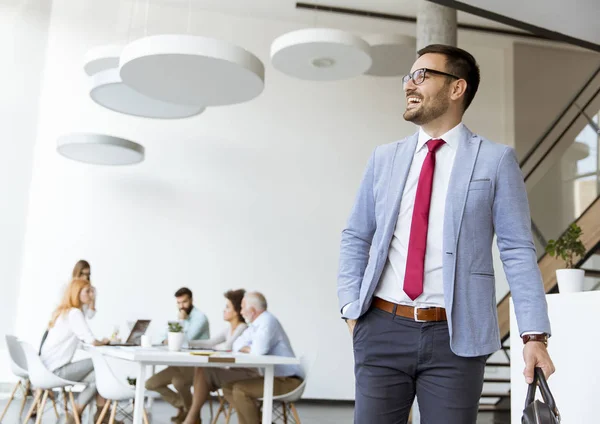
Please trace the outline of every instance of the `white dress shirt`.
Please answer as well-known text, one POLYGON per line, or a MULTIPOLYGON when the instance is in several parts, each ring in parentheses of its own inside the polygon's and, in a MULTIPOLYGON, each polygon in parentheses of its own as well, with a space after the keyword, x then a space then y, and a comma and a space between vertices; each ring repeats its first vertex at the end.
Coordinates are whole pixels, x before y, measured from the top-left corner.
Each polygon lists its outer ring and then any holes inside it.
POLYGON ((450 176, 453 167, 457 149, 465 130, 465 126, 461 123, 440 137, 446 142, 436 151, 436 161, 433 178, 424 269, 423 293, 413 301, 403 290, 404 280, 414 205, 420 172, 428 151, 426 142, 433 138, 421 128, 419 132, 417 145, 402 196, 398 217, 388 254, 388 258, 375 294, 378 297, 394 303, 424 307, 435 306, 444 307, 442 262, 443 258, 443 227, 446 198, 450 176))
MULTIPOLYGON (((288 357, 293 357, 295 356, 288 337, 277 318, 268 311, 264 311, 257 317, 233 344, 232 350, 236 352, 245 347, 250 347, 250 354, 257 355, 270 355, 288 357)), ((296 365, 275 365, 274 370, 275 377, 287 377, 296 376, 304 379, 303 371, 300 366, 296 365)))
POLYGON ((67 313, 59 316, 50 330, 41 350, 41 360, 51 372, 71 362, 80 342, 91 344, 96 340, 87 323, 84 313, 81 309, 75 308, 71 308, 67 313))

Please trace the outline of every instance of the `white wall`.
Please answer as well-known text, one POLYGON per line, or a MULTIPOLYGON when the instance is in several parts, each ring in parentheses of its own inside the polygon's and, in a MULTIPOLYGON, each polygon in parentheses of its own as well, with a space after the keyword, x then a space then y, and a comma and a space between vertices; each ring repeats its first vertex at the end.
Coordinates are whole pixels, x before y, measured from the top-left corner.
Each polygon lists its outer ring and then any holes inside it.
MULTIPOLYGON (((68 0, 54 0, 35 153, 17 323, 18 335, 37 343, 74 262, 83 257, 92 263, 93 280, 99 288, 98 313, 92 324, 98 336, 109 334, 113 325, 138 318, 153 318, 155 334, 175 313, 173 292, 183 284, 195 290, 197 305, 209 315, 213 331, 221 329, 222 292, 239 287, 264 291, 273 313, 280 318, 298 352, 318 349, 317 362, 305 396, 312 398, 353 399, 353 363, 350 339, 337 310, 336 281, 339 239, 368 156, 375 146, 406 136, 415 130, 401 118, 404 103, 399 79, 358 78, 350 81, 323 84, 292 79, 269 67, 269 46, 274 37, 304 25, 204 13, 194 15, 195 32, 235 42, 258 55, 267 67, 267 87, 260 97, 247 104, 211 109, 197 118, 173 122, 153 121, 122 116, 99 108, 87 98, 81 60, 86 50, 100 43, 114 42, 114 35, 105 32, 118 13, 116 0, 76 9, 68 0), (131 138, 146 145, 147 160, 137 167, 103 168, 72 163, 55 154, 55 140, 62 133, 80 130, 105 132, 131 138)), ((512 54, 510 44, 486 48, 474 37, 464 44, 480 61, 484 77, 480 92, 466 118, 467 125, 491 139, 512 144, 511 119, 512 74, 505 62, 512 54)), ((171 32, 176 22, 185 23, 185 10, 164 9, 151 13, 160 17, 153 28, 171 32)))
MULTIPOLYGON (((515 145, 518 156, 522 158, 528 153, 554 120, 561 113, 600 65, 600 55, 596 53, 543 46, 535 46, 523 44, 514 44, 514 83, 515 145)), ((536 184, 528 183, 530 206, 534 222, 547 240, 558 237, 576 217, 574 203, 574 185, 566 182, 572 177, 572 172, 564 172, 564 169, 572 168, 578 159, 559 153, 547 156, 547 161, 556 161, 536 184), (548 214, 549 209, 554 213, 548 214)), ((539 149, 546 151, 571 118, 572 114, 560 123, 558 127, 539 149)), ((574 135, 584 128, 585 124, 584 120, 580 120, 571 133, 573 137, 570 142, 565 138, 566 144, 556 147, 555 151, 563 150, 574 141, 574 135)), ((592 86, 582 98, 586 99, 591 95, 589 91, 598 88, 592 86)), ((577 102, 581 108, 583 103, 577 102)))
MULTIPOLYGON (((0 223, 0 291, 0 363, 6 364, 5 353, 4 336, 13 332, 15 320, 27 212, 28 196, 33 160, 33 148, 36 137, 38 105, 42 69, 44 61, 51 2, 21 1, 19 6, 13 3, 0 5, 0 50, 3 56, 0 90, 2 97, 0 104, 0 122, 3 132, 0 143, 3 153, 0 157, 0 195, 2 199, 2 209, 0 223)), ((11 377, 4 367, 0 367, 0 382, 6 381, 11 377)))
MULTIPOLYGON (((549 127, 553 120, 562 112, 600 64, 600 53, 538 45, 530 45, 522 43, 515 43, 514 50, 514 91, 515 105, 514 109, 516 152, 520 159, 526 155, 541 136, 549 127)), ((551 140, 547 141, 545 148, 550 144, 551 140)))

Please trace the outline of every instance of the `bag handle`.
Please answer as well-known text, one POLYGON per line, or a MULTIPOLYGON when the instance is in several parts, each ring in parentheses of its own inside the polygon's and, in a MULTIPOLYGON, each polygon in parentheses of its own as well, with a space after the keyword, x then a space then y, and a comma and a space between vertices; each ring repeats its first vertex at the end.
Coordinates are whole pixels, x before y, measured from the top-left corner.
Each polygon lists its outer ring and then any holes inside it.
POLYGON ((548 406, 554 413, 560 422, 560 415, 556 406, 556 403, 552 394, 549 388, 547 381, 541 368, 536 367, 534 371, 534 377, 532 383, 529 385, 526 398, 525 407, 534 402, 535 399, 536 389, 539 384, 540 388, 540 392, 544 401, 548 406))

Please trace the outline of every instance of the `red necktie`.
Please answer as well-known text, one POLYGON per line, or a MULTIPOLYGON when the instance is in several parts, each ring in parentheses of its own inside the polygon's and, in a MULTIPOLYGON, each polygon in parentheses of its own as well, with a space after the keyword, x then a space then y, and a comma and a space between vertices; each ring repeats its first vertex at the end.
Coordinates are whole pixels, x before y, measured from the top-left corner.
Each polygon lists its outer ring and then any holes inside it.
POLYGON ((433 177, 435 165, 435 153, 445 142, 441 139, 431 139, 426 144, 429 150, 422 166, 418 182, 411 226, 404 283, 403 291, 413 300, 422 294, 423 290, 424 270, 424 265, 426 249, 428 224, 433 177))

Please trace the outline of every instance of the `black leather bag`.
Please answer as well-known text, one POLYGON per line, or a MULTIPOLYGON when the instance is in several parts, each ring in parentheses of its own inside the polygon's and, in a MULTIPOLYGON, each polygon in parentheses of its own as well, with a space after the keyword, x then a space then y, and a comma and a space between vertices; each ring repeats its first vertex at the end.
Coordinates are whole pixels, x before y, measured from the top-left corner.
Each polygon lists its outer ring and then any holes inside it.
POLYGON ((560 424, 560 416, 554 399, 551 393, 543 372, 540 367, 535 369, 533 382, 529 385, 524 409, 522 419, 522 424, 560 424), (544 402, 535 399, 536 389, 538 385, 544 402))

